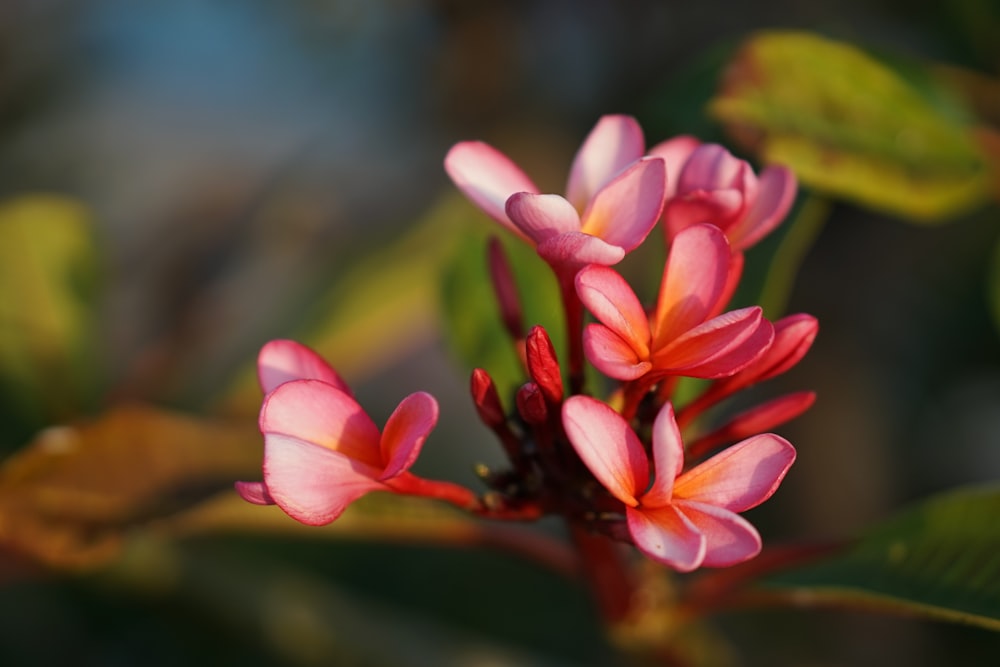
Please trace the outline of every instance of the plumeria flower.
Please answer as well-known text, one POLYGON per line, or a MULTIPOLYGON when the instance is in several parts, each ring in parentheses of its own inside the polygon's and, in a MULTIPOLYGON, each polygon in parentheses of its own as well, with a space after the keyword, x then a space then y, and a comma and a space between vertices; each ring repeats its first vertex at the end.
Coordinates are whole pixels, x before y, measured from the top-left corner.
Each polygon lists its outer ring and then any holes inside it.
POLYGON ((718 314, 727 298, 730 251, 725 236, 716 226, 701 224, 683 230, 672 243, 664 271, 656 307, 649 317, 626 280, 611 268, 590 265, 576 275, 576 288, 581 301, 600 322, 586 326, 584 334, 584 352, 593 365, 611 378, 633 380, 648 375, 652 380, 669 374, 709 379, 732 375, 752 362, 767 349, 773 338, 773 326, 764 318, 760 307, 751 307, 718 314))
POLYGON ((371 491, 421 492, 418 488, 433 483, 413 477, 408 471, 438 419, 438 403, 428 394, 419 391, 403 399, 381 431, 350 394, 346 385, 336 372, 311 350, 293 341, 273 341, 262 349, 258 362, 259 377, 266 395, 260 414, 259 425, 264 437, 263 482, 237 482, 236 489, 244 499, 255 504, 276 504, 292 518, 309 525, 321 525, 333 521, 356 499, 371 491))
POLYGON ((571 167, 565 195, 541 194, 537 186, 513 161, 491 146, 477 141, 461 142, 451 149, 445 159, 445 169, 458 188, 484 212, 535 247, 542 258, 555 267, 577 267, 590 263, 614 265, 644 240, 658 220, 662 211, 667 178, 664 160, 659 157, 644 157, 644 138, 640 127, 633 117, 618 115, 603 116, 580 147, 571 167))
MULTIPOLYGON (((796 181, 792 172, 783 166, 770 166, 764 169, 758 178, 750 164, 733 156, 722 146, 715 144, 703 144, 691 150, 668 193, 663 215, 667 237, 673 239, 681 230, 698 223, 712 223, 724 231, 735 253, 742 252, 756 243, 776 227, 784 218, 794 201, 796 190, 796 181)), ((666 143, 654 148, 650 153, 666 155, 675 165, 691 145, 681 141, 674 144, 666 143)))
POLYGON ((601 401, 583 396, 573 396, 563 404, 564 430, 578 454, 599 482, 624 505, 628 532, 639 551, 684 573, 702 566, 725 567, 753 558, 761 551, 761 537, 753 526, 737 514, 756 506, 772 496, 796 457, 791 443, 771 433, 748 438, 683 473, 684 449, 670 403, 664 404, 652 427, 652 465, 640 440, 620 415, 601 401))

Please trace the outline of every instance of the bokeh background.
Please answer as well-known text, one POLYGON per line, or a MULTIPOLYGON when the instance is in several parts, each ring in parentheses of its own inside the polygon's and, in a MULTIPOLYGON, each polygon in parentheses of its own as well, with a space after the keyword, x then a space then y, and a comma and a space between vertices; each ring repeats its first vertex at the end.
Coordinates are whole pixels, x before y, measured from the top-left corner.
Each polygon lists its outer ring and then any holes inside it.
MULTIPOLYGON (((94 435, 108 451, 71 458, 57 473, 91 495, 39 490, 56 508, 84 506, 85 524, 50 533, 18 523, 24 499, 14 487, 32 472, 10 465, 32 443, 59 453, 61 431, 43 430, 137 404, 171 412, 159 435, 200 448, 249 449, 219 471, 259 460, 250 372, 257 349, 269 338, 310 335, 352 383, 378 423, 406 393, 425 388, 438 396, 445 409, 419 470, 476 486, 471 464, 500 462, 500 451, 476 423, 465 389, 469 369, 449 350, 437 309, 437 264, 455 226, 434 227, 436 217, 486 229, 492 224, 457 197, 442 168, 443 155, 456 140, 484 139, 513 157, 548 191, 560 191, 574 150, 602 113, 633 113, 652 143, 685 131, 710 141, 733 139, 705 110, 736 47, 757 29, 799 28, 857 45, 901 62, 955 66, 995 81, 1000 71, 1000 9, 992 0, 732 3, 425 0, 146 0, 3 0, 0 17, 0 218, 21 220, 0 246, 0 341, 5 347, 0 450, 9 460, 0 524, 0 664, 11 665, 257 664, 261 665, 623 665, 605 641, 583 591, 514 553, 358 534, 317 537, 281 527, 281 516, 215 524, 167 519, 227 490, 219 481, 153 501, 141 493, 160 478, 156 461, 128 456, 133 426, 155 420, 130 413, 114 429, 94 435), (35 252, 75 258, 68 277, 78 309, 66 316, 36 271, 35 252), (50 311, 71 344, 64 363, 34 330, 50 311), (224 418, 240 435, 179 429, 178 418, 224 418), (105 483, 143 506, 108 510, 100 491, 105 483), (416 270, 408 292, 392 276, 416 270)), ((996 318, 1000 221, 996 205, 985 200, 927 224, 832 196, 822 203, 829 215, 806 253, 786 307, 818 316, 822 330, 813 351, 781 384, 818 391, 816 407, 781 431, 799 448, 799 460, 780 493, 754 516, 768 540, 846 538, 916 499, 954 486, 1000 479, 1000 343, 996 318)), ((737 665, 993 664, 1000 640, 986 630, 835 610, 762 611, 724 614, 716 626, 737 665)), ((995 85, 981 88, 985 123, 1000 121, 995 85)))

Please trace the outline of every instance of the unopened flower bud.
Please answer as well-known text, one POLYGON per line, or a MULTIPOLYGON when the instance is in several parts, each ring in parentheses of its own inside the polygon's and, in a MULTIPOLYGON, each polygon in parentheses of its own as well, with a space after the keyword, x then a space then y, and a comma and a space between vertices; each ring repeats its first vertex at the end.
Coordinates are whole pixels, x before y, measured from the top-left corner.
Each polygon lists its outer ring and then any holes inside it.
POLYGON ((558 405, 563 399, 563 387, 560 369, 554 348, 548 335, 544 328, 540 326, 534 326, 529 334, 526 343, 526 356, 528 368, 532 379, 538 386, 547 404, 552 405, 558 405))
POLYGON ((488 259, 489 273, 496 298, 498 302, 503 323, 510 336, 515 340, 521 340, 524 336, 524 330, 522 310, 511 268, 500 240, 496 237, 491 237, 488 244, 488 259))
POLYGON ((518 412, 527 423, 532 424, 542 424, 546 421, 548 413, 544 396, 538 384, 534 382, 528 382, 521 386, 516 395, 516 401, 518 412))
POLYGON ((477 367, 472 374, 470 384, 471 393, 475 406, 478 415, 485 425, 494 430, 502 426, 506 420, 506 418, 495 384, 488 372, 477 367))

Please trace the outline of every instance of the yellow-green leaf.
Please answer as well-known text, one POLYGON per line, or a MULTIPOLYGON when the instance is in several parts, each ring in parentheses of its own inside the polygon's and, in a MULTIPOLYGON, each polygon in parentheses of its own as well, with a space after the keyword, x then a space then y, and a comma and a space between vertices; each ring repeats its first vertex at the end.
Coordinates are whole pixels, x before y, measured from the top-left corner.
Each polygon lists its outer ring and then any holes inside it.
MULTIPOLYGON (((456 195, 443 198, 399 238, 377 252, 362 258, 333 283, 316 301, 305 325, 290 335, 313 348, 330 363, 349 381, 356 381, 384 369, 440 336, 439 282, 443 265, 454 251, 458 230, 468 222, 465 217, 469 207, 456 195)), ((222 410, 231 413, 250 414, 259 409, 261 396, 252 359, 247 366, 222 401, 222 410)))
POLYGON ((918 83, 857 47, 803 32, 761 32, 747 41, 734 57, 709 110, 732 134, 765 161, 787 164, 807 187, 916 221, 930 222, 947 218, 985 201, 991 191, 990 165, 974 136, 972 124, 955 96, 926 76, 918 83))
POLYGON ((0 204, 0 402, 12 413, 6 417, 31 428, 76 416, 98 393, 94 326, 95 322, 97 255, 91 234, 89 213, 82 205, 71 199, 53 196, 25 196, 0 204))

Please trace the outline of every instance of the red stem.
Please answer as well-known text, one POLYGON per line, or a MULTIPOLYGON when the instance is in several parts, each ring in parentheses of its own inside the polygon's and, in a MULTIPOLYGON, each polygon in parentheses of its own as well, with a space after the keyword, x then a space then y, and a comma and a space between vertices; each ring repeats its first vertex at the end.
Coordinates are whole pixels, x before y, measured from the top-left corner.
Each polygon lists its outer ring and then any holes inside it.
POLYGON ((631 612, 636 586, 636 582, 623 559, 616 543, 604 536, 593 533, 581 523, 571 521, 570 528, 572 537, 580 557, 581 572, 590 588, 603 618, 609 625, 613 626, 626 620, 631 612))
POLYGON ((584 380, 584 357, 582 337, 583 331, 583 307, 575 288, 575 270, 568 271, 560 269, 555 269, 560 289, 564 309, 568 350, 569 386, 569 395, 583 394, 584 380))

